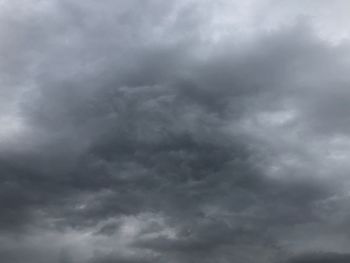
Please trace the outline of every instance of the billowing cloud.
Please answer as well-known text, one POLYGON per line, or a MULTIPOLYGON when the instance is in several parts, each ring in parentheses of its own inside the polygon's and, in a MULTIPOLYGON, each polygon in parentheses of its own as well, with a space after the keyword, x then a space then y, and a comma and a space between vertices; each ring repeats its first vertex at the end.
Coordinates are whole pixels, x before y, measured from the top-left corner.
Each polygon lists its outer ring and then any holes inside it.
POLYGON ((350 61, 345 1, 288 1, 282 4, 278 1, 178 1, 81 1, 16 1, 1 1, 0 50, 0 110, 0 256, 3 262, 103 263, 122 262, 252 262, 345 262, 350 241, 347 233, 349 200, 348 158, 350 154, 348 90, 350 61))

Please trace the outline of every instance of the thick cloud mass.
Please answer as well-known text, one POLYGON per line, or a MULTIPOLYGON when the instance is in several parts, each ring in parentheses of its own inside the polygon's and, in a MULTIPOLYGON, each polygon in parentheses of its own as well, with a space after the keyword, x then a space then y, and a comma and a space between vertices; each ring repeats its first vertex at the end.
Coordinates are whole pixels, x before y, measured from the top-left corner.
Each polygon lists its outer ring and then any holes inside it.
POLYGON ((148 263, 232 262, 239 263, 287 263, 346 262, 350 260, 349 216, 350 126, 350 75, 349 16, 348 1, 226 1, 178 0, 174 1, 146 0, 61 1, 17 0, 0 1, 0 224, 0 257, 2 263, 148 263))

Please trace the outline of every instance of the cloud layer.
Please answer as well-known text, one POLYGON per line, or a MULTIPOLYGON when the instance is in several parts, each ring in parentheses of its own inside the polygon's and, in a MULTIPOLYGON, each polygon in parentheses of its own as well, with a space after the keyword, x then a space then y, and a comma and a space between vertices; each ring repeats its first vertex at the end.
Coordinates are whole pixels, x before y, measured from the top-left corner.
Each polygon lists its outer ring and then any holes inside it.
POLYGON ((143 1, 42 1, 1 1, 0 22, 0 93, 0 256, 3 263, 22 262, 82 263, 147 262, 171 263, 186 262, 273 262, 347 262, 350 243, 348 230, 350 217, 348 213, 350 182, 348 178, 350 149, 349 94, 349 69, 348 18, 346 1, 246 1, 173 1, 169 3, 157 0, 143 1))

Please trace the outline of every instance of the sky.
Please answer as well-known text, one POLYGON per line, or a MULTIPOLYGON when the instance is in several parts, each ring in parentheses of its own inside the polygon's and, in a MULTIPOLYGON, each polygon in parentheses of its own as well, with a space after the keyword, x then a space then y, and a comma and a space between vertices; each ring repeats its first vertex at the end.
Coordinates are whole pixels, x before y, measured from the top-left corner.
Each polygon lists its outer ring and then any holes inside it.
POLYGON ((5 263, 304 263, 350 263, 350 2, 346 0, 213 0, 0 0, 0 262, 5 263))

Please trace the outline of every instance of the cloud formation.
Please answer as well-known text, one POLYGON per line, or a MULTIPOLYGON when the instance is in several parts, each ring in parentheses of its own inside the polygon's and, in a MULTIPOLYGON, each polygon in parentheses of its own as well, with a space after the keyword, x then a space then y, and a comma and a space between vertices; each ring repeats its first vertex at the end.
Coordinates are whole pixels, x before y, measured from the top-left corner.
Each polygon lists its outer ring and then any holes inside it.
POLYGON ((0 22, 0 84, 0 257, 4 263, 17 262, 40 263, 185 262, 273 262, 345 262, 350 241, 347 233, 349 200, 348 158, 350 154, 348 88, 349 52, 346 1, 264 1, 174 1, 170 3, 156 0, 144 1, 34 1, 1 1, 0 22))

